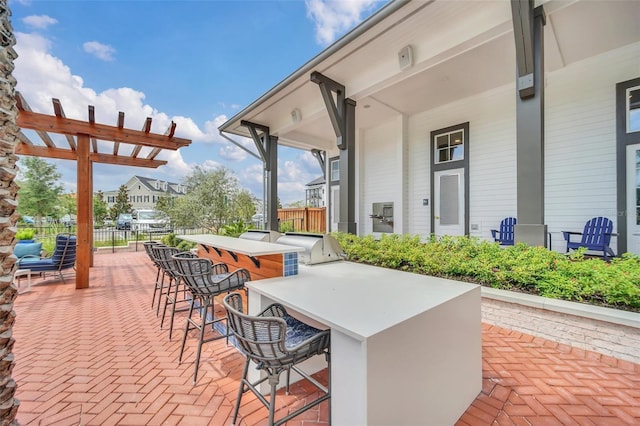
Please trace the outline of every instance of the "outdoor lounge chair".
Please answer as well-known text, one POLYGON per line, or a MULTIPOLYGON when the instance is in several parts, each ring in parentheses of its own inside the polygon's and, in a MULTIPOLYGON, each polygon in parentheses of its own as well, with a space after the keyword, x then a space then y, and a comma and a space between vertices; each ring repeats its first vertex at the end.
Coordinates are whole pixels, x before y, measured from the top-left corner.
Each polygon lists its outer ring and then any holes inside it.
POLYGON ((611 235, 617 235, 617 233, 613 233, 613 224, 610 219, 603 217, 595 217, 586 222, 583 232, 579 232, 563 231, 564 238, 567 242, 566 253, 571 249, 577 249, 581 247, 594 251, 601 251, 605 260, 610 256, 614 258, 615 254, 610 246, 611 235), (571 235, 582 235, 580 242, 571 241, 571 235))
POLYGON ((45 258, 38 256, 25 256, 19 259, 17 263, 19 269, 29 269, 31 273, 38 272, 42 273, 51 272, 57 273, 62 281, 64 282, 62 271, 75 267, 76 255, 76 236, 71 234, 58 234, 56 238, 56 243, 52 256, 45 258))
POLYGON ((196 354, 194 378, 193 383, 197 383, 197 378, 202 344, 211 341, 224 338, 228 341, 229 333, 228 329, 220 322, 227 318, 215 318, 214 297, 242 289, 246 294, 245 282, 250 281, 250 274, 246 269, 240 268, 228 274, 227 264, 221 263, 214 264, 210 259, 193 257, 191 252, 182 252, 172 256, 176 263, 177 274, 182 280, 192 296, 190 302, 188 315, 179 356, 179 364, 182 360, 187 336, 190 330, 196 329, 200 332, 196 354), (220 333, 206 339, 204 337, 206 326, 220 333), (200 323, 192 318, 194 309, 200 313, 200 323))
POLYGON ((500 245, 514 245, 514 228, 518 220, 514 217, 507 217, 502 220, 500 224, 499 230, 491 229, 491 234, 495 241, 500 243, 500 245))
POLYGON ((275 303, 269 306, 259 314, 255 316, 244 314, 242 307, 242 296, 238 293, 231 293, 222 300, 227 312, 227 323, 236 339, 239 350, 245 355, 246 360, 234 410, 232 424, 235 426, 242 397, 250 389, 269 411, 269 425, 279 425, 330 398, 330 383, 325 387, 296 365, 316 355, 325 355, 330 376, 330 330, 319 330, 288 315, 283 305, 275 303), (289 391, 289 377, 292 369, 310 382, 320 390, 321 394, 318 398, 306 403, 286 416, 274 421, 276 391, 281 373, 287 372, 286 390, 289 391), (265 372, 264 377, 254 382, 249 381, 248 376, 249 366, 252 361, 256 364, 256 368, 265 372), (267 380, 270 385, 269 401, 256 387, 267 380))

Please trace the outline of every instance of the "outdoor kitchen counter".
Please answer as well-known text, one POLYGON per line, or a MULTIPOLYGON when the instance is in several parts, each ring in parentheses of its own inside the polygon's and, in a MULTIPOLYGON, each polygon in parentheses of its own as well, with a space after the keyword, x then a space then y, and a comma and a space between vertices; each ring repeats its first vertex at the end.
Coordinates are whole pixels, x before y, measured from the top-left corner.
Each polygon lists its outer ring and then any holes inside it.
MULTIPOLYGON (((298 276, 271 279, 248 283, 250 313, 256 314, 273 302, 281 303, 295 316, 318 327, 331 329, 331 401, 332 423, 340 425, 379 425, 454 424, 473 401, 482 388, 481 339, 481 304, 480 287, 472 284, 343 261, 310 266, 301 265, 298 276)), ((303 367, 311 372, 324 368, 326 364, 320 356, 303 367)))
POLYGON ((249 270, 252 280, 295 275, 298 271, 297 253, 305 250, 301 247, 253 240, 242 239, 224 236, 208 234, 198 234, 194 235, 178 235, 177 238, 188 241, 198 243, 198 256, 211 259, 214 263, 225 262, 231 270, 242 268, 249 270))

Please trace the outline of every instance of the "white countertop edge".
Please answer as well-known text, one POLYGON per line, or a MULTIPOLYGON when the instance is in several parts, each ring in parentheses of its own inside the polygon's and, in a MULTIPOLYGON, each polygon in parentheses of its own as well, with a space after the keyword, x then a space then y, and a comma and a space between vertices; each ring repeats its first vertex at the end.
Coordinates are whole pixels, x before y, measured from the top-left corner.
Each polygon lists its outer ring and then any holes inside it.
POLYGON ((276 254, 280 254, 298 252, 302 252, 306 250, 301 247, 275 243, 221 236, 210 234, 196 234, 194 235, 177 235, 176 238, 197 243, 202 245, 242 254, 249 256, 260 256, 276 254), (222 240, 224 237, 230 241, 221 241, 213 242, 212 239, 222 240))

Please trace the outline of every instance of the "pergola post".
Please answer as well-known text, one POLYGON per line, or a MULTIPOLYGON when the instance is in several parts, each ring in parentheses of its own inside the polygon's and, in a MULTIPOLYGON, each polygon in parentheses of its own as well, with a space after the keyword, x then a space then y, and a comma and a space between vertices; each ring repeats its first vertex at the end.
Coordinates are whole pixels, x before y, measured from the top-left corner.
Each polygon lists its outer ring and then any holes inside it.
POLYGON ((92 218, 92 163, 90 159, 90 137, 85 134, 78 134, 77 149, 77 236, 76 275, 76 289, 89 288, 89 271, 92 261, 92 231, 93 227, 92 218))

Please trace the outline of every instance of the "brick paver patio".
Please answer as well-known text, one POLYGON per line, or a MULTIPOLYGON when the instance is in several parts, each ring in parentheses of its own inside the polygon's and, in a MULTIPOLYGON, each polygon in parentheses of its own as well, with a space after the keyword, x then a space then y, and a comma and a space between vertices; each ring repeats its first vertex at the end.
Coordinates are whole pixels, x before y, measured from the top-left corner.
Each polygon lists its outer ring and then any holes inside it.
MULTIPOLYGON (((20 294, 14 306, 17 315, 14 327, 15 378, 18 384, 17 398, 21 401, 17 420, 24 425, 229 425, 244 358, 221 339, 204 345, 198 383, 192 386, 195 335, 189 337, 183 364, 177 365, 184 315, 178 316, 172 341, 168 341, 168 332, 159 328, 160 321, 150 307, 155 271, 144 252, 96 255, 89 289, 75 290, 72 278, 66 284, 53 280, 35 279, 31 292, 20 294)), ((459 421, 458 425, 571 425, 609 425, 640 424, 640 365, 622 361, 484 324, 483 329, 483 390, 459 421)), ((240 413, 242 425, 266 425, 267 410, 250 393, 244 397, 240 413)), ((293 385, 289 396, 279 395, 279 416, 315 394, 311 386, 293 385)), ((326 403, 290 421, 288 425, 310 425, 327 424, 328 408, 326 403)))

